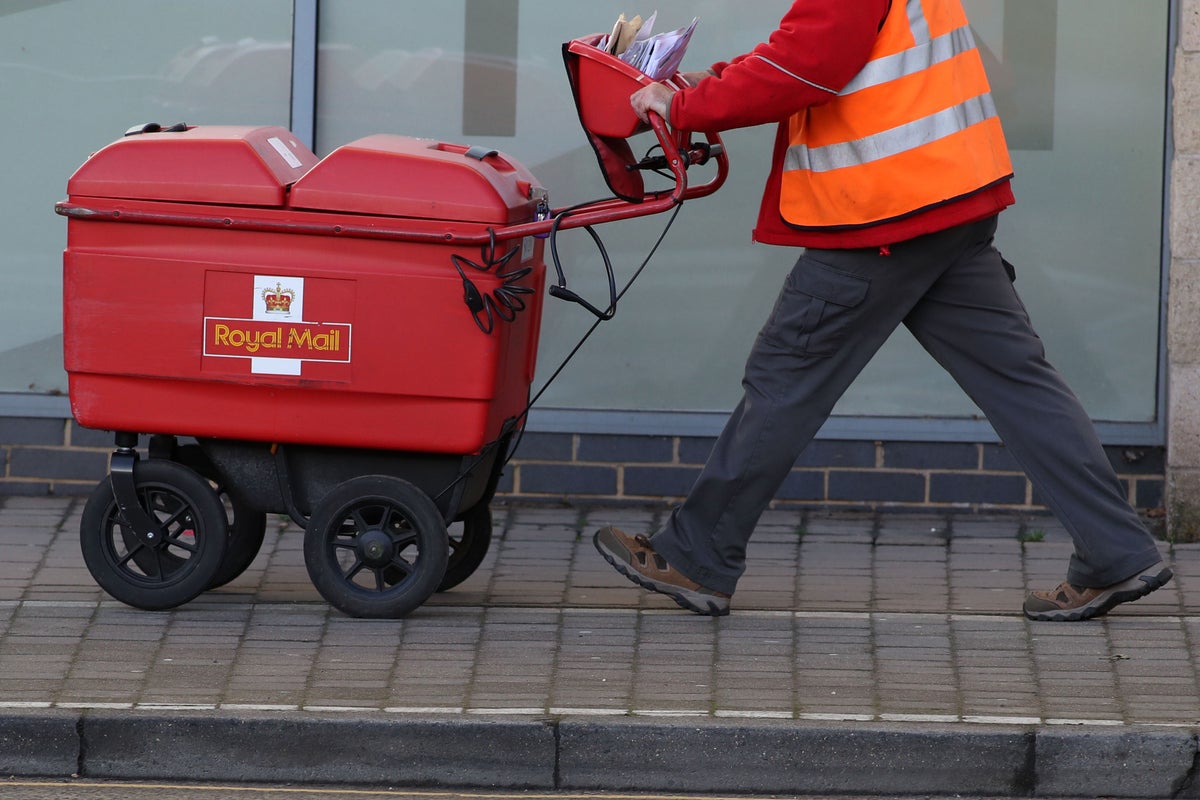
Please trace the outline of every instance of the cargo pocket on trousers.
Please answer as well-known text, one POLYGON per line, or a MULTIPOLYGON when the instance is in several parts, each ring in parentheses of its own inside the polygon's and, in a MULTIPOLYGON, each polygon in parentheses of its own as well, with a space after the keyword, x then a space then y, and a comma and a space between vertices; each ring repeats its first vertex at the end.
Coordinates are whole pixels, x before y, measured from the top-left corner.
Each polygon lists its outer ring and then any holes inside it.
POLYGON ((801 258, 787 279, 772 313, 761 335, 778 346, 800 355, 826 357, 834 355, 846 339, 855 317, 853 310, 865 299, 870 283, 868 279, 836 269, 807 257, 801 258))

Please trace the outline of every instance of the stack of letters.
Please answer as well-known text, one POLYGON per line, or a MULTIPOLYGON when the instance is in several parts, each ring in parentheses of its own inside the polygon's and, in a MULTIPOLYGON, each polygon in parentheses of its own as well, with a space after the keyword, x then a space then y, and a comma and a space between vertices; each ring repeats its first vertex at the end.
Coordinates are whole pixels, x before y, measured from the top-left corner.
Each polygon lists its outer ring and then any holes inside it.
POLYGON ((699 20, 695 18, 688 26, 662 34, 652 34, 657 12, 644 21, 640 15, 630 20, 622 13, 618 19, 611 34, 601 39, 597 46, 618 57, 641 71, 653 80, 663 80, 677 73, 692 34, 699 20))

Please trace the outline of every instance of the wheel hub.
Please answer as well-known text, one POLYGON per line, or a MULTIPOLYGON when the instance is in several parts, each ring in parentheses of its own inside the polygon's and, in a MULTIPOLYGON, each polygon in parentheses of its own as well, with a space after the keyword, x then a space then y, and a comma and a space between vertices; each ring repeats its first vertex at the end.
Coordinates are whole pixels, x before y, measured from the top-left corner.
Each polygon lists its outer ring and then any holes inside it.
POLYGON ((373 529, 360 534, 357 540, 358 554, 362 561, 372 567, 381 567, 391 562, 394 557, 395 550, 392 538, 383 530, 373 529))

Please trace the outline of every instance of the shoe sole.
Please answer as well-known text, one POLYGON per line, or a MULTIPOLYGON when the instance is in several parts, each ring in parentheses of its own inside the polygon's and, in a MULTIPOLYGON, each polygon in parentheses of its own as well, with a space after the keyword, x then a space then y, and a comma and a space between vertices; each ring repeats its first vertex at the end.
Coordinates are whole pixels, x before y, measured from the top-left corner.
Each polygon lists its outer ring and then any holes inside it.
POLYGON ((1102 616, 1119 604, 1137 600, 1162 587, 1172 579, 1173 573, 1170 568, 1165 568, 1154 575, 1139 575, 1120 584, 1109 592, 1099 596, 1090 603, 1080 608, 1038 612, 1025 611, 1025 616, 1029 619, 1037 621, 1065 622, 1080 621, 1102 616))
POLYGON ((636 571, 625 562, 606 550, 595 538, 594 545, 607 562, 628 579, 645 589, 668 596, 679 606, 684 609, 700 615, 715 617, 729 615, 729 604, 723 606, 704 596, 670 584, 656 582, 636 571))

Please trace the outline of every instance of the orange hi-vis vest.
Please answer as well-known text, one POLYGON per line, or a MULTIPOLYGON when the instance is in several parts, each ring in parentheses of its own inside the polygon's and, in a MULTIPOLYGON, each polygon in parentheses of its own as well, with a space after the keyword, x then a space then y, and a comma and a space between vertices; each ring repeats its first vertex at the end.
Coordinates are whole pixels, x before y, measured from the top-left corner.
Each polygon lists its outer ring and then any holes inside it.
POLYGON ((798 229, 850 229, 899 219, 969 196, 1012 177, 1012 165, 984 68, 960 0, 894 0, 867 64, 830 102, 798 112, 788 121, 790 141, 783 172, 780 211, 785 222, 798 229))

